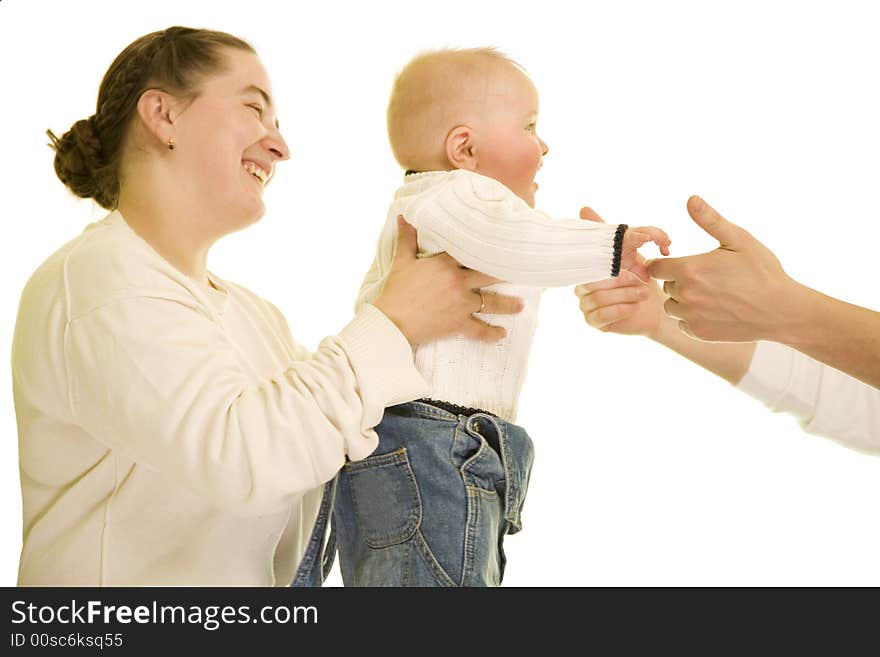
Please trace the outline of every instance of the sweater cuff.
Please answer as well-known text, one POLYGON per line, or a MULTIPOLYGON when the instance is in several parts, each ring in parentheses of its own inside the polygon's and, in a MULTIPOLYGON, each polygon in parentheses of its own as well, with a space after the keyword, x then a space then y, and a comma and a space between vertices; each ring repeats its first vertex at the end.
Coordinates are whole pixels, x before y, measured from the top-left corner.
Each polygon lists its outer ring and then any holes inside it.
MULTIPOLYGON (((412 349, 409 343, 396 326, 379 310, 371 304, 364 304, 355 317, 338 335, 345 349, 357 379, 358 389, 363 405, 363 416, 362 431, 372 435, 372 429, 380 423, 386 407, 414 400, 428 395, 429 388, 415 366, 412 349)), ((350 453, 349 457, 353 460, 365 457, 368 453, 362 455, 350 453)))
POLYGON ((808 420, 814 415, 819 378, 818 372, 807 373, 807 370, 820 369, 819 364, 784 345, 772 342, 757 342, 749 369, 737 387, 747 394, 763 402, 773 411, 789 413, 802 421, 808 420))
POLYGON ((624 235, 629 226, 625 224, 621 224, 617 226, 614 237, 612 262, 611 277, 617 277, 619 274, 621 264, 622 248, 624 235))

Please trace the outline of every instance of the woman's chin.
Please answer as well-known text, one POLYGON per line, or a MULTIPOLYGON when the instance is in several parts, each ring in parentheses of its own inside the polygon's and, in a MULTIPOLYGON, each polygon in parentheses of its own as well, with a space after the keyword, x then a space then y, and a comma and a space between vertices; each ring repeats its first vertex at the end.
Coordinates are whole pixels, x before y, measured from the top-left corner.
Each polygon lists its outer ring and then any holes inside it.
POLYGON ((223 232, 225 234, 236 232, 254 224, 260 220, 265 214, 265 206, 261 199, 253 199, 247 206, 238 208, 236 212, 229 212, 229 210, 223 213, 224 218, 220 220, 224 223, 223 232))
POLYGON ((265 204, 260 200, 257 208, 254 208, 252 212, 248 213, 245 225, 241 227, 243 227, 254 224, 260 220, 265 214, 265 204))

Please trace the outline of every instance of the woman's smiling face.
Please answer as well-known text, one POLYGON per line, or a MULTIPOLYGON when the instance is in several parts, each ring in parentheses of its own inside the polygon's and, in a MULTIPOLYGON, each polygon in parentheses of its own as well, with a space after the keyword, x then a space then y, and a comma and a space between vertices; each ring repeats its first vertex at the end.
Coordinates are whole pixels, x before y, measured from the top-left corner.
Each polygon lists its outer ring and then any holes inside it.
POLYGON ((208 77, 200 87, 199 95, 181 111, 174 123, 175 150, 172 158, 177 180, 183 192, 200 201, 223 233, 242 228, 256 221, 264 214, 263 189, 272 177, 276 162, 290 158, 289 148, 280 134, 268 76, 258 57, 251 52, 227 48, 224 52, 225 68, 219 73, 208 77))

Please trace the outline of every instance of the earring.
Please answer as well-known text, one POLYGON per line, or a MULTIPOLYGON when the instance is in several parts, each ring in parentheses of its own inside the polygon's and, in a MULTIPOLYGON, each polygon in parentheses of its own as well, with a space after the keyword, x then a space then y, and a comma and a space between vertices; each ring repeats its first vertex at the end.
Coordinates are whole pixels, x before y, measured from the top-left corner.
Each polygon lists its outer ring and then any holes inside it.
POLYGON ((167 142, 167 147, 169 151, 170 151, 174 150, 175 146, 174 142, 172 138, 169 138, 167 142))

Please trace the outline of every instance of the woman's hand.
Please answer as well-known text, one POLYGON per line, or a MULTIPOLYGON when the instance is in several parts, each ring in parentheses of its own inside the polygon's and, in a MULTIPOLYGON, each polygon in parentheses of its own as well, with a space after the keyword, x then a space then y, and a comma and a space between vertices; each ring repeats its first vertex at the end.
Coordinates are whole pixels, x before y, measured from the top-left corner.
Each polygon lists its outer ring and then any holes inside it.
POLYGON ((463 267, 446 253, 427 258, 417 258, 417 232, 402 217, 398 217, 398 237, 394 261, 382 291, 373 305, 391 319, 412 345, 428 342, 454 334, 460 334, 485 342, 496 342, 506 335, 505 328, 488 325, 472 315, 479 312, 490 314, 515 314, 522 310, 522 299, 479 291, 484 287, 501 281, 488 275, 463 267))
MULTIPOLYGON (((645 283, 630 271, 622 269, 618 277, 576 287, 575 292, 580 299, 580 307, 588 324, 604 332, 633 335, 643 335, 663 345, 735 385, 741 380, 748 368, 754 351, 754 344, 713 344, 691 339, 679 330, 678 321, 666 315, 664 304, 668 299, 654 278, 645 283)), ((603 221, 591 208, 583 208, 580 215, 583 220, 603 221)), ((645 267, 645 260, 637 254, 640 266, 645 267)))
MULTIPOLYGON (((575 287, 575 294, 580 298, 580 308, 588 325, 605 332, 652 337, 656 335, 665 316, 663 304, 666 298, 656 281, 650 278, 646 284, 629 270, 621 269, 619 276, 588 284, 582 284, 575 287)), ((590 208, 584 207, 580 213, 581 219, 603 222, 602 218, 590 208)), ((641 254, 635 254, 639 268, 644 271, 645 261, 641 254)))
POLYGON ((677 258, 656 259, 650 263, 649 270, 653 277, 665 281, 663 288, 669 298, 665 305, 666 314, 680 321, 681 330, 692 337, 710 341, 745 342, 768 340, 784 342, 797 335, 796 324, 807 324, 802 319, 806 305, 803 300, 810 296, 804 288, 785 273, 777 257, 765 246, 744 229, 727 220, 698 196, 692 196, 687 202, 687 210, 694 222, 719 242, 719 247, 707 253, 677 258))

